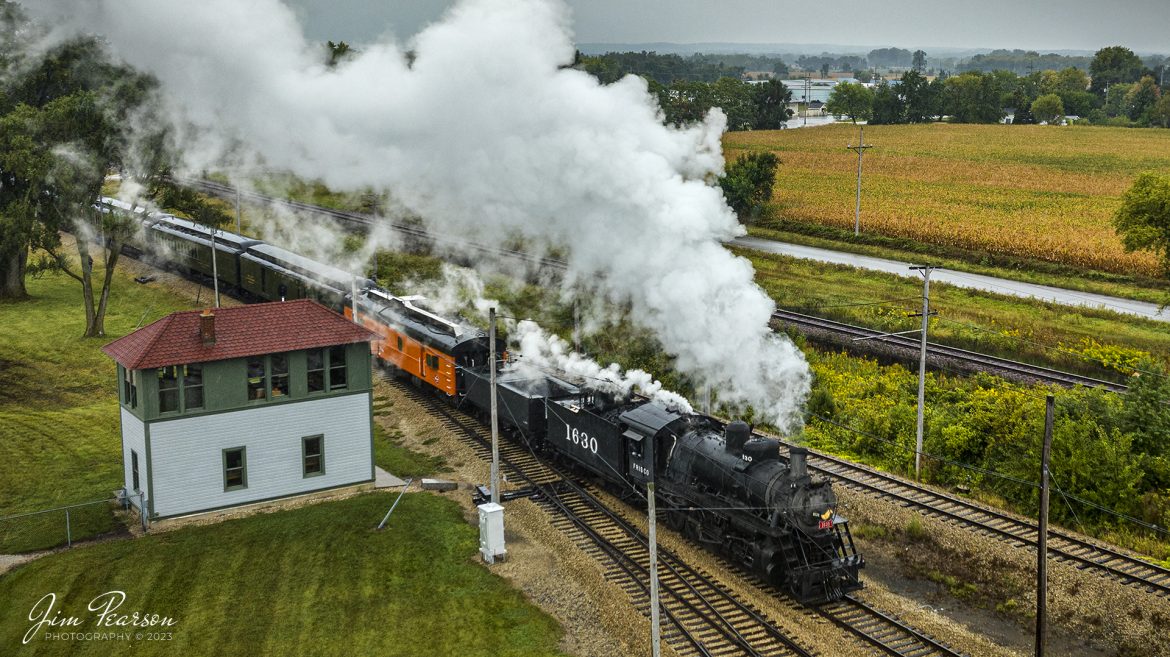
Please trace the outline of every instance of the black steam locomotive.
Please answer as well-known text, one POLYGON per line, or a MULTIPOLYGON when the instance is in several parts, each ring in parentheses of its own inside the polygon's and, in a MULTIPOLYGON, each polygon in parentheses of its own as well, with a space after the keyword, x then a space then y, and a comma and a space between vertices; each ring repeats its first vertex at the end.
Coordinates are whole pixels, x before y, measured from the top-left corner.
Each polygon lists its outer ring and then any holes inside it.
MULTIPOLYGON (((837 514, 837 499, 828 480, 809 476, 805 448, 791 447, 783 458, 778 440, 754 435, 747 424, 738 420, 725 425, 710 416, 673 412, 645 399, 617 399, 607 394, 581 389, 552 376, 530 378, 506 371, 496 379, 500 423, 536 448, 556 454, 610 483, 641 488, 654 480, 666 524, 708 548, 721 553, 766 580, 786 589, 799 601, 808 605, 833 600, 862 587, 858 575, 865 562, 856 550, 846 520, 837 514)), ((464 371, 465 401, 482 410, 491 405, 487 368, 464 371)))
MULTIPOLYGON (((793 447, 782 457, 778 440, 754 435, 744 422, 725 424, 704 415, 673 412, 642 398, 615 398, 547 375, 529 376, 505 366, 497 378, 499 417, 507 432, 539 449, 566 459, 607 482, 627 489, 655 481, 665 522, 700 544, 722 553, 807 604, 832 600, 863 586, 857 576, 865 561, 856 551, 845 519, 837 514, 836 497, 828 481, 809 476, 804 448, 793 447)), ((312 298, 349 316, 356 307, 358 320, 380 336, 370 347, 379 362, 437 391, 452 402, 486 412, 490 407, 489 338, 482 332, 428 311, 417 297, 397 297, 372 282, 258 240, 225 233, 215 235, 204 226, 161 213, 149 213, 105 197, 94 206, 103 212, 125 213, 141 223, 142 232, 123 247, 129 253, 207 280, 218 274, 220 286, 248 299, 268 300, 312 298)))

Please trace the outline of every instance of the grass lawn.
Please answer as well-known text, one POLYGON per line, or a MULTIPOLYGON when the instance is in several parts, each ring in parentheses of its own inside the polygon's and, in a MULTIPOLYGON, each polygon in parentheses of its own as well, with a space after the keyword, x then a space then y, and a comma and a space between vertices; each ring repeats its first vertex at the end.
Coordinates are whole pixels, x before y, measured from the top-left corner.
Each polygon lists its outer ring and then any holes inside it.
POLYGON ((0 594, 5 612, 0 618, 0 642, 6 655, 249 655, 506 656, 558 655, 559 624, 529 603, 515 589, 476 563, 478 536, 455 502, 427 493, 408 494, 397 507, 384 532, 373 531, 394 500, 392 495, 373 493, 346 500, 90 546, 36 560, 0 578, 0 594), (31 624, 27 612, 47 592, 57 594, 57 611, 83 619, 84 625, 67 631, 95 631, 87 605, 96 596, 111 590, 124 591, 127 599, 119 612, 145 612, 173 618, 172 640, 160 642, 45 641, 42 633, 25 646, 20 641, 31 624))
MULTIPOLYGON (((1104 350, 1127 357, 1142 352, 1163 360, 1170 358, 1170 331, 1164 323, 1118 315, 1107 311, 1066 307, 1040 301, 996 295, 935 283, 931 284, 931 307, 940 314, 930 321, 929 333, 931 340, 989 353, 1082 371, 1097 377, 1109 374, 1084 358, 1104 350), (1105 347, 1092 349, 1090 339, 1105 347)), ((913 279, 746 250, 737 251, 751 260, 757 272, 757 281, 782 307, 894 332, 917 328, 921 321, 907 314, 921 311, 921 282, 913 279), (887 302, 875 305, 858 305, 876 301, 887 302)))
MULTIPOLYGON (((0 459, 7 465, 0 469, 0 517, 112 497, 113 491, 123 486, 119 413, 115 363, 99 350, 103 345, 174 311, 192 309, 196 304, 157 285, 138 285, 121 267, 115 274, 106 321, 106 338, 82 338, 84 314, 79 283, 61 274, 26 280, 31 300, 0 304, 0 459)), ((49 515, 0 521, 0 553, 28 551, 65 543, 64 513, 58 512, 49 515)), ((442 464, 395 445, 387 436, 374 437, 378 464, 394 473, 401 464, 409 477, 435 473, 442 464)), ((111 531, 119 526, 107 505, 96 505, 70 511, 73 540, 111 531)))
MULTIPOLYGON (((1150 253, 1126 254, 1110 223, 1123 193, 1141 171, 1170 169, 1170 131, 1098 127, 1084 127, 929 124, 866 127, 865 142, 875 146, 865 154, 862 196, 862 230, 944 247, 1019 257, 1129 275, 1157 276, 1156 258, 1150 253)), ((729 160, 746 151, 773 151, 781 160, 774 196, 778 216, 788 220, 851 230, 853 226, 857 155, 844 147, 857 140, 858 128, 846 123, 812 129, 726 133, 723 143, 729 160)))
MULTIPOLYGON (((192 304, 163 289, 135 284, 128 274, 116 272, 106 316, 106 338, 82 338, 84 314, 79 283, 62 274, 26 280, 31 300, 0 304, 0 457, 6 465, 0 472, 0 516, 112 497, 113 491, 122 486, 120 427, 114 362, 99 351, 101 346, 171 312, 191 308, 192 304)), ((64 517, 53 519, 0 521, 0 552, 34 549, 64 541, 64 517)), ((115 520, 105 507, 91 507, 72 514, 74 539, 113 529, 115 520)))

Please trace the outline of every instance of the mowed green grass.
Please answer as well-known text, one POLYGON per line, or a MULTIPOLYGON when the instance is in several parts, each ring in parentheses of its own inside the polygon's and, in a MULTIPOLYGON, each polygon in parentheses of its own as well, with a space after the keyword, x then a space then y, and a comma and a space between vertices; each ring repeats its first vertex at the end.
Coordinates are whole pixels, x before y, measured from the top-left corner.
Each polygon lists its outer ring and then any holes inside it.
POLYGON ((493 657, 559 655, 560 626, 477 562, 478 532, 464 520, 458 504, 429 493, 406 494, 382 532, 373 530, 394 501, 393 495, 374 493, 344 500, 91 546, 38 559, 0 578, 0 645, 5 655, 214 655, 427 656, 493 657), (170 641, 50 641, 41 634, 23 646, 30 608, 46 593, 55 593, 62 614, 85 618, 85 625, 68 631, 94 631, 86 606, 96 596, 111 590, 124 591, 127 599, 120 611, 159 614, 175 619, 170 641))
MULTIPOLYGON (((120 425, 115 363, 100 351, 101 346, 171 312, 191 308, 191 304, 155 285, 138 285, 124 272, 116 272, 106 318, 106 338, 82 338, 85 323, 80 284, 62 274, 27 279, 30 300, 0 304, 0 458, 6 466, 0 469, 0 517, 110 497, 122 484, 120 425)), ((65 541, 63 513, 50 518, 0 521, 0 551, 24 551, 65 541)), ((114 520, 105 506, 72 511, 74 540, 114 528, 114 520)))
MULTIPOLYGON (((0 304, 0 458, 6 467, 0 468, 0 517, 108 498, 123 484, 119 411, 115 363, 99 350, 102 346, 172 312, 196 307, 195 303, 154 284, 137 285, 127 272, 115 271, 105 326, 106 338, 83 338, 84 311, 79 283, 62 274, 27 279, 30 300, 0 304)), ((22 552, 63 544, 66 539, 64 512, 0 521, 0 553, 22 552)), ((376 463, 392 472, 404 463, 410 466, 408 475, 431 475, 442 463, 405 450, 380 433, 375 436, 376 463)), ((99 505, 70 510, 73 541, 113 530, 118 526, 108 506, 99 505)))

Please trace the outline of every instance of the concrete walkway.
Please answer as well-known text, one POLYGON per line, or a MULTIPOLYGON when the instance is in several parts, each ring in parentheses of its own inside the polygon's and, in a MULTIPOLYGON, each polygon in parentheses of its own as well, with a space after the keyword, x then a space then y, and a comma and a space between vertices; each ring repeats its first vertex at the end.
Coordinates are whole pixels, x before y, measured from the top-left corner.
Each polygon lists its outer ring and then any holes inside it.
MULTIPOLYGON (((1000 294, 1034 298, 1065 305, 1105 309, 1159 321, 1170 322, 1170 314, 1161 311, 1158 304, 1016 281, 977 274, 939 269, 932 272, 931 282, 942 282, 958 287, 981 290, 1000 294)), ((742 235, 730 242, 734 245, 759 251, 883 272, 921 280, 921 274, 909 270, 911 263, 786 243, 742 235)))
POLYGON ((405 481, 391 474, 379 467, 375 466, 375 488, 378 489, 396 487, 400 487, 405 485, 405 481))

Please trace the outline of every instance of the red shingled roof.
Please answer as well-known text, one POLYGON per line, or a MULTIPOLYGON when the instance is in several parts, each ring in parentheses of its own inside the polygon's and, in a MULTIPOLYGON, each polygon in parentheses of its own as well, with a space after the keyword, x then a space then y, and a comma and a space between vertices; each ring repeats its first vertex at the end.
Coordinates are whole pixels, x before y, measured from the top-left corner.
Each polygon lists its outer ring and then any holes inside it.
POLYGON ((373 333, 311 300, 302 300, 269 303, 214 309, 216 342, 204 347, 200 332, 200 310, 174 313, 104 346, 101 350, 128 369, 148 369, 174 365, 213 361, 368 341, 377 337, 373 333))

